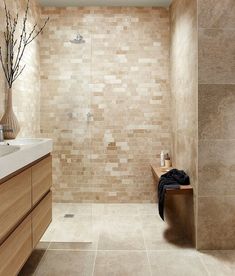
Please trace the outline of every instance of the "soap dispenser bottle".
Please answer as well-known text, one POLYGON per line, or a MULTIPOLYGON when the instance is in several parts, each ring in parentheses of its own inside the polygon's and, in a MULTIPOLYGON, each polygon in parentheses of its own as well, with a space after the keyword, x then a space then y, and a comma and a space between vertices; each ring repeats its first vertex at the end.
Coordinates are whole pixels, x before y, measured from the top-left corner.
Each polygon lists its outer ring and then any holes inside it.
POLYGON ((168 153, 167 152, 165 159, 165 164, 166 168, 170 168, 171 166, 171 160, 168 153))
POLYGON ((165 166, 165 158, 164 151, 161 151, 160 158, 160 166, 163 167, 165 166))

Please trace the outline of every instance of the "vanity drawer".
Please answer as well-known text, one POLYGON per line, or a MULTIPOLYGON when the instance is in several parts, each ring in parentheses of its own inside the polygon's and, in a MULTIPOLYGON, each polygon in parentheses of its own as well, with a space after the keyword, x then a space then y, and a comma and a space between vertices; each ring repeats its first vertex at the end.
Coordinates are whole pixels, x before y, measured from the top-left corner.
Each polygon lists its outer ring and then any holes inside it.
POLYGON ((45 197, 35 208, 32 213, 32 226, 33 244, 33 248, 35 247, 51 222, 52 218, 52 192, 49 192, 45 197))
POLYGON ((44 159, 32 167, 32 200, 34 206, 50 189, 52 184, 52 158, 53 157, 49 156, 44 159))
POLYGON ((27 213, 31 208, 31 169, 28 169, 0 185, 0 244, 4 238, 16 225, 27 213))
POLYGON ((32 249, 31 228, 31 219, 30 214, 6 240, 0 247, 0 276, 13 276, 17 274, 31 253, 32 249))

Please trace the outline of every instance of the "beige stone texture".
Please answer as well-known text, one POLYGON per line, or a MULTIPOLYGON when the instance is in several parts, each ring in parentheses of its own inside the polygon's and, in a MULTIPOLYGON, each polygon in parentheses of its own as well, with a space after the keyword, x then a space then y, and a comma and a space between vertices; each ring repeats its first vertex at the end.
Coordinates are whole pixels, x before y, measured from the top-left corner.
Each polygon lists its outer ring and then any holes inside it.
POLYGON ((235 211, 234 199, 235 191, 234 176, 235 160, 234 162, 235 116, 235 98, 234 81, 235 69, 234 46, 235 38, 234 11, 235 5, 234 1, 227 0, 222 2, 213 0, 199 0, 199 59, 199 100, 198 104, 199 112, 199 145, 198 158, 199 162, 198 181, 199 188, 198 209, 197 246, 200 249, 234 249, 235 245, 234 232, 235 220, 233 215, 235 211))
POLYGON ((234 28, 235 24, 235 4, 234 0, 225 0, 221 1, 215 0, 200 0, 198 1, 199 13, 199 27, 202 28, 234 28))
MULTIPOLYGON (((198 53, 197 42, 197 5, 196 1, 180 0, 176 0, 172 2, 170 9, 171 38, 170 49, 170 56, 171 72, 170 76, 171 84, 171 107, 172 129, 172 142, 173 166, 186 171, 190 177, 190 182, 194 189, 194 194, 196 197, 197 187, 197 133, 198 129, 197 124, 198 120, 197 105, 198 89, 197 66, 197 57, 198 53)), ((176 216, 185 232, 189 236, 194 240, 194 230, 195 224, 193 203, 196 211, 196 200, 194 204, 192 196, 189 203, 188 198, 183 196, 176 200, 172 197, 170 202, 168 203, 171 208, 170 213, 172 212, 172 218, 176 216), (188 206, 188 208, 180 208, 183 206, 188 206)))
POLYGON ((63 9, 49 8, 43 9, 43 17, 50 16, 50 23, 42 38, 41 51, 41 132, 44 137, 52 137, 54 141, 53 166, 54 175, 53 177, 54 201, 95 202, 148 202, 155 201, 155 187, 152 183, 150 167, 150 162, 159 162, 159 156, 161 149, 169 150, 170 146, 169 55, 169 13, 167 9, 157 8, 69 8, 63 9), (76 45, 69 42, 75 37, 78 31, 83 35, 87 43, 76 45), (87 112, 91 112, 93 116, 87 123, 87 112))
POLYGON ((220 29, 210 29, 200 28, 199 31, 199 84, 235 84, 235 77, 234 79, 235 71, 235 58, 234 53, 235 35, 234 28, 220 29))
MULTIPOLYGON (((138 227, 142 230, 145 242, 145 248, 140 250, 132 249, 119 250, 115 244, 110 244, 110 250, 102 250, 98 249, 98 243, 74 242, 77 236, 70 236, 70 242, 54 242, 55 234, 50 242, 39 244, 30 257, 19 274, 19 276, 72 275, 93 276, 91 275, 126 276, 147 275, 158 276, 166 275, 169 276, 210 276, 233 276, 235 269, 235 250, 204 250, 200 252, 196 250, 191 246, 185 247, 184 238, 179 237, 175 227, 171 228, 158 217, 156 204, 104 204, 90 204, 98 219, 92 222, 98 237, 107 231, 112 231, 112 236, 121 241, 123 236, 120 227, 126 229, 131 227, 134 222, 134 228, 138 227), (107 223, 111 217, 111 224, 107 223)), ((57 219, 57 231, 62 227, 61 218, 68 212, 74 213, 75 217, 64 219, 70 221, 75 221, 87 216, 87 213, 89 204, 77 203, 53 203, 53 217, 57 219)), ((132 235, 129 242, 127 237, 126 241, 128 245, 132 239, 132 235)), ((77 233, 81 233, 78 225, 77 233)))
POLYGON ((151 275, 150 269, 148 265, 148 260, 146 251, 98 251, 96 259, 96 262, 94 270, 94 276, 98 276, 121 275, 127 275, 146 276, 151 275))
POLYGON ((198 197, 198 232, 197 249, 235 249, 235 238, 234 234, 235 224, 234 212, 235 208, 235 196, 208 196, 204 197, 198 197))
MULTIPOLYGON (((13 86, 13 107, 20 124, 21 128, 19 135, 21 137, 34 137, 39 134, 40 122, 40 73, 40 59, 39 55, 40 37, 39 37, 29 45, 22 60, 22 65, 26 64, 26 68, 20 77, 16 81, 13 86)), ((16 16, 17 10, 19 14, 19 24, 22 24, 22 20, 27 2, 22 0, 13 1, 7 0, 6 3, 9 10, 16 16)), ((29 22, 28 27, 32 28, 34 23, 38 22, 40 26, 40 8, 36 1, 30 1, 29 22)), ((0 94, 1 98, 0 105, 0 117, 4 112, 5 101, 6 95, 6 83, 2 73, 0 75, 0 94)), ((0 9, 0 40, 2 45, 3 39, 3 32, 5 24, 5 13, 3 3, 1 0, 0 9)), ((17 31, 19 34, 19 29, 17 31)))
MULTIPOLYGON (((235 85, 224 85, 210 84, 206 85, 201 84, 199 87, 199 139, 235 139, 235 126, 234 122, 235 114, 235 85)), ((220 156, 223 158, 226 156, 220 156)))
POLYGON ((235 158, 234 160, 235 152, 235 140, 199 140, 199 155, 200 159, 199 166, 199 196, 216 196, 231 195, 235 196, 235 158))

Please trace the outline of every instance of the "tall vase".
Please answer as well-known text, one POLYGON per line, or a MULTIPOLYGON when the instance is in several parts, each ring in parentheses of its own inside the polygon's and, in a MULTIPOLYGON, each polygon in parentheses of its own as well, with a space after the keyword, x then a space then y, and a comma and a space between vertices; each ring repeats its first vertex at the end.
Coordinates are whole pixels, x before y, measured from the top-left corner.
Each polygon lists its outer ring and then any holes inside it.
POLYGON ((4 126, 4 138, 7 139, 15 139, 20 130, 20 126, 15 114, 14 113, 12 103, 12 88, 8 88, 7 94, 7 98, 6 109, 4 114, 1 120, 0 119, 0 124, 4 126))

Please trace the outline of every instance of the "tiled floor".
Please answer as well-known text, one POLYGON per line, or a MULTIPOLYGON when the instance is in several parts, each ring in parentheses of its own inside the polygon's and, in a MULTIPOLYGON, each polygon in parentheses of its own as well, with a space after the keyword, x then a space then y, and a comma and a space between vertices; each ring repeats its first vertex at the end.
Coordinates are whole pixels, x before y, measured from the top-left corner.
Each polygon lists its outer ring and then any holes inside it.
POLYGON ((155 204, 94 204, 90 205, 82 204, 55 204, 53 210, 53 222, 44 236, 42 240, 25 265, 20 273, 21 276, 37 275, 50 276, 64 275, 68 276, 72 275, 91 276, 89 275, 104 276, 146 276, 150 275, 189 276, 193 275, 198 276, 208 275, 215 276, 235 276, 235 251, 211 251, 199 252, 193 249, 190 245, 183 237, 183 232, 181 237, 177 234, 172 229, 168 229, 167 224, 159 219, 155 204), (74 214, 74 218, 64 218, 64 214, 74 214))

